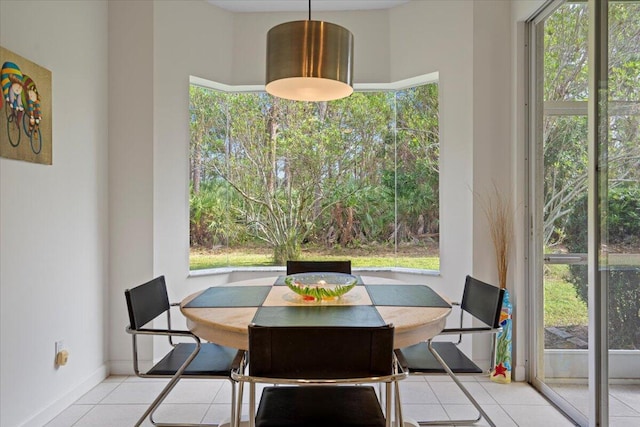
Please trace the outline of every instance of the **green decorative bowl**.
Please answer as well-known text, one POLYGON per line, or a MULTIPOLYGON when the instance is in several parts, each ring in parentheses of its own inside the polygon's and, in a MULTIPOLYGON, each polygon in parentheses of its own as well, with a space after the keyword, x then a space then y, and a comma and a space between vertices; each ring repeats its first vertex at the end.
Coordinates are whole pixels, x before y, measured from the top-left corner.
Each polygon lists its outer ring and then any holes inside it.
POLYGON ((304 301, 318 301, 336 299, 347 293, 357 285, 357 277, 349 274, 337 273, 311 272, 313 273, 301 273, 289 275, 285 277, 285 283, 292 291, 301 296, 304 301))

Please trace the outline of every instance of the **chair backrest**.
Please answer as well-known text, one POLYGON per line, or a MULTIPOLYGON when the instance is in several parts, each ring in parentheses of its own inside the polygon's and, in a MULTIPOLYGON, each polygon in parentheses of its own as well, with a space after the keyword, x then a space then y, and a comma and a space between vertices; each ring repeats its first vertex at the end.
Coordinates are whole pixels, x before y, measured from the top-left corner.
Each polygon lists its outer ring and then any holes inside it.
POLYGON ((500 316, 504 294, 504 290, 476 279, 467 275, 461 305, 461 309, 467 312, 492 328, 498 328, 500 324, 500 316))
POLYGON ((351 274, 351 263, 350 259, 345 261, 287 261, 287 275, 299 273, 316 272, 333 272, 351 274))
POLYGON ((376 327, 315 327, 311 326, 283 327, 274 327, 249 325, 249 375, 260 377, 292 379, 321 379, 362 378, 391 375, 393 368, 393 341, 394 329, 392 325, 376 327))
POLYGON ((164 275, 160 276, 150 281, 131 289, 125 290, 125 294, 130 322, 130 329, 137 330, 166 311, 170 308, 164 275))

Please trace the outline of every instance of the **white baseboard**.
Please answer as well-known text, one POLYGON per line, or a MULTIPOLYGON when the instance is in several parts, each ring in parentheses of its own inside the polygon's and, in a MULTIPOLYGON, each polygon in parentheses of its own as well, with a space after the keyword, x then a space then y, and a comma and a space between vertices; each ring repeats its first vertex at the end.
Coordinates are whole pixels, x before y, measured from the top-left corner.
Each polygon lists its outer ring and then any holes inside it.
POLYGON ((65 409, 86 393, 105 379, 109 374, 109 370, 106 364, 104 364, 90 375, 83 381, 44 409, 23 423, 21 427, 31 427, 42 426, 46 424, 58 415, 65 409))
MULTIPOLYGON (((110 370, 110 375, 128 375, 130 376, 135 375, 133 368, 133 360, 117 360, 109 362, 110 370)), ((153 366, 153 363, 149 361, 139 361, 139 367, 142 372, 145 372, 153 366)))
POLYGON ((515 366, 515 373, 514 380, 517 381, 525 381, 525 376, 526 370, 525 372, 525 367, 521 365, 517 365, 519 366, 515 366))
POLYGON ((115 361, 109 361, 110 367, 110 371, 112 375, 134 375, 133 364, 132 360, 119 360, 115 361))

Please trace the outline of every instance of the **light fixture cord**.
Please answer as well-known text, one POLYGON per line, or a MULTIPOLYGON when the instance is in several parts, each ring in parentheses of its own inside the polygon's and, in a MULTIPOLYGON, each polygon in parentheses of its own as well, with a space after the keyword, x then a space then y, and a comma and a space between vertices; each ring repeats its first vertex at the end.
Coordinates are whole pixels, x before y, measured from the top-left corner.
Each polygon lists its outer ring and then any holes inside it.
POLYGON ((309 0, 308 3, 309 4, 308 9, 308 19, 310 22, 311 18, 311 0, 309 0))

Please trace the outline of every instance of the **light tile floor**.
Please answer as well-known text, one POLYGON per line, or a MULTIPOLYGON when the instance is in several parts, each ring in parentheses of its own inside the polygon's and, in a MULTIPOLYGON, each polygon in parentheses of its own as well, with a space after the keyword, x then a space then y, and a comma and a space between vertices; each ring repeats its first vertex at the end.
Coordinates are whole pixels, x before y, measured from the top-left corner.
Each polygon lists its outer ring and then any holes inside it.
MULTIPOLYGON (((47 424, 46 427, 121 427, 132 426, 156 396, 166 380, 144 379, 136 377, 113 376, 106 379, 47 424)), ((471 392, 498 426, 550 426, 559 427, 575 425, 530 386, 524 383, 498 384, 481 377, 462 377, 471 392)), ((156 414, 156 421, 195 423, 217 423, 229 419, 231 395, 229 382, 221 380, 182 380, 167 398, 156 414)), ((452 381, 444 376, 413 376, 401 382, 401 396, 405 416, 418 420, 450 419, 475 416, 475 411, 452 381)), ((248 398, 245 392, 243 411, 246 419, 248 398)), ((475 425, 487 426, 484 420, 475 425)), ((147 419, 144 426, 151 426, 147 419)))

